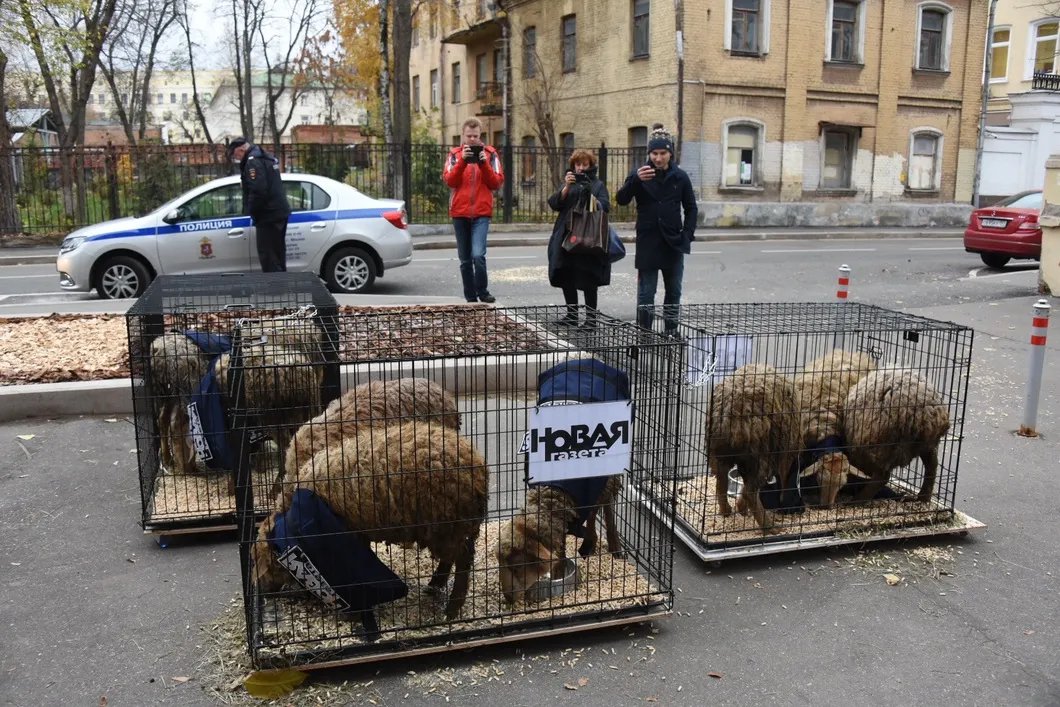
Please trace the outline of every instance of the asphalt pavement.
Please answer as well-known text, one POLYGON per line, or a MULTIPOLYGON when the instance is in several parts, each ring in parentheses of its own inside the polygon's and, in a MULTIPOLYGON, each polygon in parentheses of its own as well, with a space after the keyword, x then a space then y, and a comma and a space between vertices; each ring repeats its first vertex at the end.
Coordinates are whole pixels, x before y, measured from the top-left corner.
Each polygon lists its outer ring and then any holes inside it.
MULTIPOLYGON (((976 330, 955 506, 989 527, 975 535, 822 550, 705 565, 682 546, 675 553, 675 614, 648 624, 369 666, 318 671, 310 679, 317 688, 357 684, 343 704, 651 704, 936 705, 1055 705, 1060 703, 1060 527, 1052 494, 1060 457, 1060 336, 1053 336, 1047 351, 1036 439, 1018 437, 1026 380, 1033 273, 1015 269, 991 279, 969 279, 964 264, 947 269, 946 252, 926 251, 927 265, 887 252, 880 262, 861 266, 854 299, 970 326, 976 330), (885 581, 886 572, 902 577, 896 586, 885 581)), ((0 575, 3 636, 0 640, 0 705, 74 705, 198 705, 219 703, 203 691, 212 624, 240 595, 239 556, 232 536, 213 536, 162 548, 138 527, 140 505, 133 427, 125 416, 30 418, 0 424, 0 575)), ((810 299, 801 278, 816 277, 813 260, 828 277, 843 252, 763 253, 737 248, 742 264, 763 262, 768 254, 793 261, 787 270, 775 264, 735 274, 731 259, 704 259, 702 287, 686 300, 810 299)), ((505 283, 510 301, 526 286, 513 273, 505 283)), ((628 299, 629 282, 616 283, 628 299)))

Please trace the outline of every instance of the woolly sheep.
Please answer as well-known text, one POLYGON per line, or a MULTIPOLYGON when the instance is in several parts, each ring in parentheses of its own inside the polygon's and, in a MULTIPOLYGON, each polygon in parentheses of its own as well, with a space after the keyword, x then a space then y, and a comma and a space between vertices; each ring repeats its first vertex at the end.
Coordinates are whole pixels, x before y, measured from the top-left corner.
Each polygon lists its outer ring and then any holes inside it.
POLYGON ((149 350, 149 388, 155 407, 156 422, 159 435, 159 451, 161 464, 175 474, 188 474, 196 471, 196 460, 194 447, 190 437, 186 409, 189 396, 198 386, 207 369, 208 364, 197 345, 181 332, 166 332, 152 341, 149 350))
MULTIPOLYGON (((570 527, 580 520, 580 511, 574 498, 559 488, 541 484, 528 490, 523 510, 511 520, 504 523, 499 530, 499 543, 496 553, 503 596, 510 604, 523 600, 527 589, 543 576, 552 572, 554 567, 562 567, 566 554, 566 536, 570 527)), ((598 510, 603 508, 608 552, 619 558, 623 553, 616 522, 614 504, 622 487, 622 476, 612 476, 608 480, 596 503, 590 511, 585 523, 585 537, 578 551, 584 557, 595 553, 598 539, 596 524, 598 510)))
POLYGON ((772 476, 778 477, 782 489, 786 488, 788 473, 799 451, 800 428, 793 383, 769 365, 750 364, 740 368, 716 386, 713 391, 707 434, 708 463, 716 478, 716 500, 722 517, 732 515, 732 509, 728 501, 728 471, 734 463, 743 481, 741 496, 736 507, 742 512, 749 508, 760 527, 768 532, 773 522, 761 503, 759 492, 772 476))
POLYGON ((461 424, 460 415, 454 397, 438 384, 423 378, 402 378, 397 380, 372 381, 358 385, 330 403, 323 413, 310 420, 299 429, 288 447, 284 466, 286 478, 293 479, 299 470, 317 451, 333 445, 354 434, 360 424, 388 424, 406 419, 424 419, 459 431, 461 424))
MULTIPOLYGON (((850 390, 862 377, 876 369, 875 360, 868 354, 835 349, 810 363, 794 379, 796 399, 800 413, 800 423, 803 449, 813 448, 826 439, 840 434, 840 410, 850 390)), ((842 453, 828 452, 801 473, 802 477, 816 475, 821 486, 821 506, 831 507, 850 473, 859 473, 851 469, 849 462, 842 453)))
POLYGON ((892 471, 919 457, 924 465, 924 478, 917 497, 918 501, 925 502, 930 499, 936 481, 938 466, 938 446, 950 428, 950 418, 941 395, 916 374, 908 371, 876 371, 864 377, 848 394, 842 410, 841 423, 850 463, 870 479, 859 491, 856 498, 863 501, 872 499, 889 480, 892 471))
MULTIPOLYGON (((311 489, 345 520, 347 527, 369 542, 412 543, 428 550, 438 563, 428 586, 436 591, 444 588, 455 565, 454 585, 445 611, 448 620, 456 619, 465 603, 476 541, 488 508, 488 467, 471 443, 452 428, 419 420, 396 424, 363 428, 345 441, 319 451, 299 470, 295 483, 285 485, 278 511, 288 510, 296 489, 311 489)), ((261 523, 252 552, 254 578, 263 592, 281 589, 288 575, 277 562, 266 538, 276 522, 274 513, 261 523)))

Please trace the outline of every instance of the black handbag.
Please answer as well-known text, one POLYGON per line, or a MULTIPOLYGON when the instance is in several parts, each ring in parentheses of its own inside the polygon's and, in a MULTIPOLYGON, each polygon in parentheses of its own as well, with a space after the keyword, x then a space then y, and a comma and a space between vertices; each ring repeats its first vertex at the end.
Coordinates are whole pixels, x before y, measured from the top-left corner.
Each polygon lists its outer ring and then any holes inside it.
POLYGON ((590 194, 588 202, 585 206, 579 205, 571 209, 568 215, 567 232, 562 243, 563 249, 569 253, 607 256, 610 244, 609 224, 606 212, 599 208, 599 204, 596 198, 590 194))

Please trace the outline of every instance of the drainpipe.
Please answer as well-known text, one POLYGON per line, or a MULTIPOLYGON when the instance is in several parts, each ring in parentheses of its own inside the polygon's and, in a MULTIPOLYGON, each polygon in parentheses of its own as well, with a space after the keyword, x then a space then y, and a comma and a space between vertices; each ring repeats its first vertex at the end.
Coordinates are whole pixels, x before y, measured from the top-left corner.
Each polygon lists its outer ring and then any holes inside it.
POLYGON ((684 48, 683 25, 683 0, 674 0, 675 16, 677 71, 677 131, 675 148, 676 152, 676 160, 679 165, 683 136, 683 127, 684 113, 683 109, 684 93, 684 48))
POLYGON ((996 5, 997 0, 990 0, 984 64, 984 71, 981 94, 981 101, 973 182, 972 206, 979 209, 980 203, 980 190, 982 161, 985 139, 986 118, 989 98, 992 55, 991 48, 996 5))

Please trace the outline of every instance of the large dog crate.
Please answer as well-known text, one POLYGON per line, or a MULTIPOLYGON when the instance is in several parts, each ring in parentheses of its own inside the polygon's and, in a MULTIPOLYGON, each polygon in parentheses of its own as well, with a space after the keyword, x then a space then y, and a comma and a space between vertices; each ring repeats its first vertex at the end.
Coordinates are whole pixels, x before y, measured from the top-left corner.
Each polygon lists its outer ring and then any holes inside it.
MULTIPOLYGON (((562 326, 563 307, 496 308, 463 305, 374 308, 340 312, 338 323, 344 394, 325 411, 298 431, 285 458, 273 460, 285 470, 278 488, 254 470, 246 441, 239 476, 239 529, 249 652, 258 667, 311 666, 365 662, 646 620, 672 610, 673 523, 656 518, 624 490, 587 522, 584 517, 600 498, 599 487, 581 492, 554 482, 530 492, 526 481, 546 478, 531 456, 549 448, 552 460, 579 459, 568 466, 586 472, 585 459, 607 457, 608 477, 584 484, 616 483, 652 489, 654 502, 664 506, 674 502, 675 428, 682 347, 627 323, 593 313, 581 327, 562 326), (594 400, 606 400, 607 414, 629 415, 630 427, 595 427, 602 408, 594 400), (605 381, 586 394, 544 393, 563 383, 592 381, 605 381), (533 433, 531 419, 563 414, 568 422, 533 433), (599 525, 599 542, 582 557, 579 534, 599 525), (612 509, 620 547, 610 547, 604 521, 612 509), (629 381, 630 400, 615 399, 609 380, 629 381), (461 605, 459 584, 468 589, 461 605)), ((256 364, 238 345, 233 361, 237 406, 237 427, 261 416, 250 397, 256 364)))
MULTIPOLYGON (((276 416, 291 418, 288 427, 305 421, 340 393, 335 300, 318 278, 309 273, 244 273, 208 275, 164 275, 156 278, 126 314, 141 500, 141 524, 146 532, 156 534, 164 546, 171 535, 236 529, 235 475, 241 439, 232 436, 232 391, 230 387, 230 342, 237 325, 244 318, 258 323, 253 333, 263 343, 254 351, 261 352, 269 341, 269 357, 256 359, 274 372, 292 369, 311 372, 316 388, 294 391, 286 400, 273 400, 276 416)), ((261 476, 274 479, 278 472, 273 452, 285 443, 279 425, 252 435, 251 462, 261 476)))
POLYGON ((752 304, 693 304, 652 309, 657 321, 669 318, 686 349, 681 396, 677 498, 673 506, 657 502, 654 489, 645 489, 645 503, 660 517, 675 520, 675 534, 702 559, 711 561, 866 541, 963 532, 985 526, 954 508, 974 331, 955 324, 857 303, 756 303, 752 304), (936 479, 925 481, 925 464, 918 454, 904 456, 899 447, 916 437, 919 417, 928 408, 949 425, 924 458, 938 457, 936 479), (865 470, 845 466, 867 454, 903 458, 879 489, 868 489, 865 470), (767 511, 765 528, 740 496, 743 486, 742 468, 767 477, 758 496, 767 511), (744 446, 743 456, 718 455, 717 468, 710 468, 710 450, 725 450, 725 440, 738 438, 744 446), (823 359, 837 349, 854 354, 864 367, 853 374, 835 358, 823 359), (920 382, 914 394, 899 395, 896 380, 907 386, 920 382), (781 475, 759 471, 787 469, 788 489, 781 489, 781 475), (772 403, 744 391, 758 385, 772 403), (879 432, 881 416, 898 422, 879 432), (718 487, 719 474, 729 478, 728 489, 718 487), (860 379, 863 391, 854 398, 853 384, 860 379), (793 441, 784 434, 793 427, 799 432, 793 441), (738 412, 738 396, 751 401, 738 412), (830 403, 820 391, 836 390, 830 403), (924 485, 930 486, 930 498, 918 493, 924 485), (815 366, 816 384, 805 369, 815 366), (850 445, 849 435, 857 435, 858 445, 850 445), (907 425, 899 434, 893 427, 907 425))

